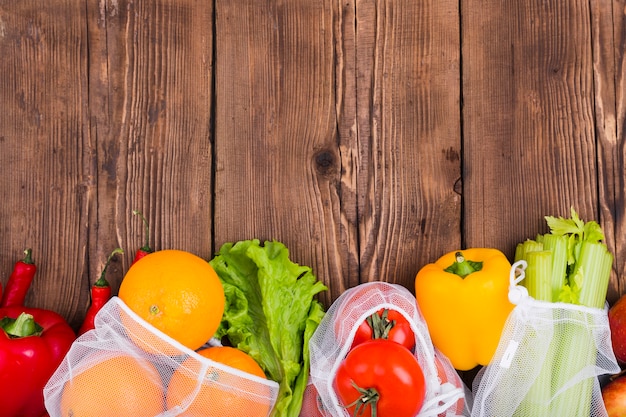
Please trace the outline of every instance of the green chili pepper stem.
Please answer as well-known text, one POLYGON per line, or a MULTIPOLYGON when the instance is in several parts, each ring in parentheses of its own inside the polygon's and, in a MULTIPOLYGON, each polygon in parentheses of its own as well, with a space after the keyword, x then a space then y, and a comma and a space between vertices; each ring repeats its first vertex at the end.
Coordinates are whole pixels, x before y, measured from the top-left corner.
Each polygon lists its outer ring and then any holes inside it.
POLYGON ((24 251, 25 256, 22 260, 23 263, 31 265, 35 263, 34 262, 32 258, 32 250, 33 249, 29 248, 25 250, 24 251))
POLYGON ((99 287, 107 287, 110 285, 109 284, 105 277, 106 275, 106 271, 113 257, 117 254, 124 254, 123 249, 119 248, 117 248, 113 250, 113 251, 109 256, 102 271, 100 278, 94 283, 94 286, 99 287))
POLYGON ((139 249, 145 252, 152 252, 152 249, 150 248, 149 241, 150 235, 149 224, 147 220, 143 214, 138 210, 133 210, 133 215, 139 215, 142 220, 143 223, 145 228, 145 245, 139 249))
POLYGON ((455 253, 456 259, 454 263, 445 269, 444 271, 455 274, 463 278, 464 278, 472 273, 482 270, 483 262, 478 262, 465 259, 461 251, 455 253))
POLYGON ((0 325, 11 338, 18 338, 32 336, 38 336, 42 334, 43 329, 40 325, 36 323, 33 316, 24 312, 23 312, 15 319, 13 319, 6 317, 0 322, 0 325))

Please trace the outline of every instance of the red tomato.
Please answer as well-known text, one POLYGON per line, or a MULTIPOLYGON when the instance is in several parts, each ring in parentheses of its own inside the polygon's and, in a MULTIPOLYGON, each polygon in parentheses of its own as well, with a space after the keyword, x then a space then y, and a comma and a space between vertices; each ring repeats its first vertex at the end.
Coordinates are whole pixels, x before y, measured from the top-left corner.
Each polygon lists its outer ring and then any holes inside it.
MULTIPOLYGON (((449 371, 451 374, 449 378, 446 372, 446 369, 441 359, 435 354, 435 363, 437 370, 439 379, 442 384, 449 382, 454 385, 455 388, 463 388, 463 383, 460 377, 456 372, 450 365, 449 371)), ((448 412, 452 411, 456 415, 462 415, 464 408, 464 398, 461 398, 447 410, 448 412)), ((438 415, 440 417, 444 417, 447 413, 443 413, 438 415)))
POLYGON ((303 400, 301 408, 300 417, 322 417, 324 416, 320 410, 324 408, 319 398, 319 394, 316 388, 313 384, 309 384, 306 388, 303 396, 303 400))
POLYGON ((399 312, 395 310, 385 309, 381 309, 373 314, 360 324, 355 335, 351 348, 352 349, 356 346, 366 341, 374 339, 386 339, 398 343, 403 346, 412 351, 415 346, 415 336, 411 328, 410 322, 399 312))
POLYGON ((339 366, 333 382, 338 397, 350 415, 364 417, 415 417, 421 409, 425 396, 425 378, 419 363, 413 354, 400 344, 383 339, 376 339, 359 344, 350 351, 339 366))
POLYGON ((302 398, 302 407, 300 410, 300 417, 324 417, 325 414, 322 414, 322 410, 324 409, 324 405, 319 397, 319 393, 313 384, 309 384, 304 391, 304 395, 302 398))

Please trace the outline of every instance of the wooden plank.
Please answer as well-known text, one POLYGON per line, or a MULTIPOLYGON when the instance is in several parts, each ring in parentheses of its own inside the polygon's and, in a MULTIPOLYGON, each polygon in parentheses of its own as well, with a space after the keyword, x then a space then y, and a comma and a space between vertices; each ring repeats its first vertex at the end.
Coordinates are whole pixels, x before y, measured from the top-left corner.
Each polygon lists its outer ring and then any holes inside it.
POLYGON ((415 275, 420 267, 461 246, 461 195, 457 186, 461 176, 460 77, 460 39, 458 2, 444 1, 395 2, 358 1, 357 6, 357 68, 358 126, 361 162, 359 180, 359 223, 362 281, 382 280, 402 284, 413 292, 415 275))
POLYGON ((360 266, 359 251, 360 245, 358 233, 359 227, 358 203, 359 199, 358 188, 362 147, 359 136, 357 118, 357 68, 356 27, 355 23, 356 15, 355 0, 347 0, 341 2, 341 9, 333 16, 335 76, 334 80, 335 90, 335 104, 338 118, 337 122, 340 165, 340 172, 338 188, 341 203, 338 229, 342 250, 339 256, 331 263, 341 265, 341 278, 331 289, 331 296, 327 298, 327 304, 334 300, 345 290, 359 284, 360 280, 360 266))
POLYGON ((458 246, 495 246, 512 256, 513 244, 545 229, 544 214, 565 215, 573 205, 585 219, 600 218, 616 260, 609 296, 611 302, 626 291, 624 179, 624 0, 440 1, 221 0, 214 3, 195 0, 142 2, 103 0, 0 1, 0 189, 5 200, 0 211, 0 283, 4 284, 13 265, 29 245, 41 267, 27 303, 59 311, 77 327, 87 306, 89 285, 97 278, 110 251, 118 245, 127 251, 108 271, 115 291, 137 248, 143 244, 143 225, 131 210, 142 209, 151 224, 151 246, 185 248, 208 258, 223 242, 249 238, 278 239, 287 244, 295 261, 310 266, 331 289, 324 300, 329 303, 347 288, 369 280, 397 282, 412 290, 414 273, 423 264, 458 246))
POLYGON ((52 309, 63 315, 75 326, 82 318, 82 307, 87 301, 88 284, 86 277, 88 210, 89 203, 94 197, 91 180, 94 174, 88 162, 90 151, 86 128, 88 93, 86 79, 87 53, 84 6, 74 1, 54 0, 43 2, 1 0, 0 5, 0 89, 0 187, 3 199, 0 211, 0 280, 4 287, 15 262, 23 257, 22 250, 32 246, 34 259, 39 268, 26 302, 28 306, 52 309))
POLYGON ((597 218, 597 176, 596 143, 594 129, 594 94, 589 1, 582 0, 562 1, 479 1, 467 0, 462 2, 464 129, 463 173, 465 241, 468 246, 488 246, 500 248, 511 258, 516 243, 546 230, 544 215, 569 215, 570 206, 574 207, 583 219, 597 218))
POLYGON ((305 0, 297 1, 221 0, 216 2, 216 97, 215 152, 216 156, 215 223, 215 244, 253 238, 282 241, 290 250, 291 259, 298 263, 311 266, 318 277, 330 287, 325 300, 343 290, 354 268, 354 225, 351 219, 355 208, 343 207, 342 197, 352 193, 351 166, 344 166, 352 149, 338 134, 336 95, 347 93, 336 88, 336 31, 340 31, 338 2, 305 0))
POLYGON ((132 215, 133 209, 141 210, 150 225, 150 245, 155 249, 184 249, 206 258, 212 257, 212 171, 211 120, 213 16, 212 3, 196 0, 160 0, 153 2, 111 1, 90 3, 90 79, 91 133, 98 173, 98 200, 93 206, 89 224, 99 226, 90 228, 91 279, 97 279, 109 253, 118 245, 126 251, 122 261, 110 267, 107 275, 115 293, 138 248, 144 245, 145 233, 141 219, 132 215))
POLYGON ((591 2, 592 29, 595 96, 595 126, 598 143, 598 185, 600 218, 605 234, 608 248, 616 256, 607 299, 612 305, 626 290, 626 247, 625 243, 626 231, 626 186, 624 172, 624 159, 626 107, 625 94, 626 64, 625 60, 626 52, 626 28, 624 11, 626 6, 624 1, 605 1, 600 0, 591 2))

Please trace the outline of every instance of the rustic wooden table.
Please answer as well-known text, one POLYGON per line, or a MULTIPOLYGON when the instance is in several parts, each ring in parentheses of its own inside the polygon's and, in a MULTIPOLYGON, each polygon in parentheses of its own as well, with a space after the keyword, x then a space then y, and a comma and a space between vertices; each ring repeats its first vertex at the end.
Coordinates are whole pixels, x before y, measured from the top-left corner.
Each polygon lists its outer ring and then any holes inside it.
POLYGON ((27 300, 30 305, 58 310, 77 328, 88 306, 90 285, 98 278, 108 254, 118 245, 127 251, 107 271, 115 293, 136 249, 144 243, 144 225, 131 211, 142 210, 151 226, 150 244, 157 249, 178 248, 209 258, 225 242, 251 238, 282 240, 290 249, 293 261, 310 266, 330 289, 322 298, 327 305, 347 288, 373 279, 394 282, 412 289, 417 269, 448 251, 464 247, 495 246, 511 257, 516 243, 546 230, 543 215, 568 215, 572 205, 584 219, 600 221, 615 261, 608 297, 611 302, 626 291, 625 121, 626 105, 624 90, 626 37, 625 0, 548 0, 539 2, 490 0, 435 1, 309 0, 158 0, 147 2, 121 0, 0 0, 0 231, 0 282, 5 284, 14 263, 29 246, 40 269, 27 300))

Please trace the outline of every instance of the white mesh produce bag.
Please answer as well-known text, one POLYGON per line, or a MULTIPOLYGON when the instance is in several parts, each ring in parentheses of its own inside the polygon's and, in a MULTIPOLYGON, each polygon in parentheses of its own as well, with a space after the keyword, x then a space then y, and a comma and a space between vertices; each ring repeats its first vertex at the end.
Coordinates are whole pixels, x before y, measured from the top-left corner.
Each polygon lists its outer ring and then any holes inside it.
POLYGON ((512 266, 509 299, 516 305, 505 324, 499 344, 490 364, 483 368, 473 382, 474 399, 472 417, 500 417, 519 416, 524 417, 607 416, 601 394, 598 376, 620 372, 611 345, 607 309, 597 309, 565 303, 539 301, 529 296, 527 290, 518 284, 524 277, 525 261, 519 261, 512 266))
POLYGON ((344 292, 331 306, 309 342, 311 365, 311 383, 305 393, 305 399, 301 416, 349 417, 349 413, 342 407, 333 387, 333 380, 339 366, 348 353, 359 325, 369 316, 383 308, 398 311, 410 322, 412 331, 415 335, 415 355, 423 371, 426 384, 426 393, 419 417, 437 416, 469 416, 470 404, 469 392, 447 358, 434 349, 426 324, 419 310, 414 296, 405 288, 399 285, 382 282, 371 282, 359 285, 344 292), (309 411, 304 407, 312 407, 309 411))
POLYGON ((132 417, 177 416, 229 417, 241 416, 243 409, 246 416, 265 417, 269 415, 277 397, 278 383, 246 373, 204 357, 186 347, 159 331, 136 315, 117 297, 113 297, 95 317, 95 329, 89 331, 76 340, 60 365, 44 388, 45 404, 50 417, 81 416, 80 407, 85 403, 89 404, 90 416, 97 410, 104 410, 102 416, 112 416, 127 415, 131 406, 137 408, 132 417), (113 387, 119 387, 119 392, 111 399, 108 395, 113 387))
POLYGON ((333 414, 327 413, 316 388, 310 377, 303 396, 302 408, 300 412, 299 417, 331 417, 333 414))

